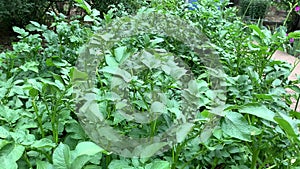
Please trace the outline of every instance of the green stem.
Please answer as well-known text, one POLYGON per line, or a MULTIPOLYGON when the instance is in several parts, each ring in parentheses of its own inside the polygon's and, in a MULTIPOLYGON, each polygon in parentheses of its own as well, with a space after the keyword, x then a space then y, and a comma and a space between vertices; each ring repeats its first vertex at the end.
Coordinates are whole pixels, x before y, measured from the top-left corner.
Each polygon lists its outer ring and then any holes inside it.
POLYGON ((251 169, 256 169, 256 166, 258 158, 260 151, 259 147, 262 139, 262 133, 259 137, 259 138, 258 142, 253 142, 252 146, 254 147, 253 155, 252 156, 251 169))
POLYGON ((289 11, 287 16, 283 24, 283 26, 286 26, 287 20, 289 19, 290 15, 295 7, 296 7, 297 4, 296 3, 293 7, 291 3, 289 3, 290 7, 290 11, 289 11))
POLYGON ((178 145, 175 149, 175 151, 173 147, 172 154, 172 159, 173 163, 172 161, 172 165, 171 169, 175 169, 176 167, 177 162, 179 157, 180 152, 182 148, 181 149, 181 145, 178 145))
POLYGON ((300 98, 300 94, 299 92, 298 96, 294 110, 295 111, 296 111, 299 103, 300 98))
POLYGON ((24 159, 28 167, 28 168, 32 168, 32 166, 28 158, 26 150, 23 154, 22 158, 24 159))
POLYGON ((32 105, 34 109, 35 114, 36 114, 38 125, 38 126, 41 131, 42 138, 45 138, 45 133, 43 128, 42 119, 43 114, 41 112, 41 115, 39 115, 38 110, 38 108, 36 104, 34 98, 32 101, 32 105))

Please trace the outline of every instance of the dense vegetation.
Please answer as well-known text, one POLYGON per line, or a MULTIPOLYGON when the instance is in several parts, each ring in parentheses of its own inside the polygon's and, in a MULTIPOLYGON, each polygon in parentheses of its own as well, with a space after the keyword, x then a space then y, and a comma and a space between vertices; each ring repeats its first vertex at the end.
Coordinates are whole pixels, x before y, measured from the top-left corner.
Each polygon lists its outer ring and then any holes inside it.
MULTIPOLYGON (((18 35, 18 41, 12 44, 12 50, 5 50, 0 55, 0 166, 6 169, 25 168, 54 169, 106 169, 169 169, 220 168, 245 169, 250 168, 286 168, 295 169, 300 167, 300 115, 296 110, 300 96, 299 80, 289 81, 288 77, 294 67, 284 62, 272 60, 271 57, 276 50, 285 50, 293 49, 291 43, 300 39, 300 31, 288 32, 285 24, 272 31, 258 24, 245 24, 239 16, 237 8, 227 8, 229 1, 202 0, 194 7, 189 6, 183 2, 175 0, 131 1, 125 5, 119 4, 107 9, 92 1, 76 0, 72 7, 84 11, 85 15, 70 18, 66 13, 52 10, 46 5, 51 24, 42 19, 29 22, 26 12, 20 19, 28 19, 25 27, 12 27, 18 35), (295 109, 291 109, 292 99, 297 101, 295 109), (294 90, 293 94, 286 93, 286 89, 294 90)), ((299 5, 295 2, 292 6, 291 13, 300 14, 293 9, 299 5)), ((31 0, 21 5, 33 4, 38 5, 31 0)), ((20 9, 33 8, 19 6, 20 9)))

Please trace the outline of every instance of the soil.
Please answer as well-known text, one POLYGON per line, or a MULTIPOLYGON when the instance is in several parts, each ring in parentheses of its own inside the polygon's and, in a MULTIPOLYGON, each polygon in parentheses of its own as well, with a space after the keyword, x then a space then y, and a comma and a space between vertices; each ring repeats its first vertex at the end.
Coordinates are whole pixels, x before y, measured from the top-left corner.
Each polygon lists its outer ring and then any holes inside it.
POLYGON ((5 25, 2 23, 0 23, 0 52, 3 49, 11 49, 11 43, 16 40, 16 35, 10 27, 5 25))

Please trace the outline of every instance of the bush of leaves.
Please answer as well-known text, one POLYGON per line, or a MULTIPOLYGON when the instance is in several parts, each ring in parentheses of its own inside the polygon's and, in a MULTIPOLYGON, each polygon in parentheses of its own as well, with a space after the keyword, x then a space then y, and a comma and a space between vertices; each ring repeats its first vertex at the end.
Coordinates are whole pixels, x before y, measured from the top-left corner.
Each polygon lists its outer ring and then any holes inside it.
MULTIPOLYGON (((187 10, 187 5, 167 4, 153 4, 152 12, 159 11, 191 20, 212 42, 212 46, 221 58, 223 68, 226 73, 227 100, 223 114, 217 117, 218 121, 210 126, 209 131, 205 140, 201 139, 200 134, 204 125, 214 117, 205 103, 197 112, 197 116, 194 120, 195 126, 180 143, 176 144, 169 150, 160 155, 147 158, 126 158, 107 152, 106 147, 93 143, 81 126, 76 114, 76 108, 73 95, 74 90, 72 80, 76 74, 75 64, 82 47, 96 31, 106 24, 111 22, 115 16, 111 11, 104 15, 105 20, 99 20, 99 12, 91 9, 82 1, 78 0, 80 6, 86 9, 88 14, 84 19, 89 22, 82 22, 78 20, 67 20, 65 15, 53 15, 54 21, 51 28, 37 22, 31 22, 25 29, 14 27, 14 31, 18 34, 20 40, 12 45, 13 49, 0 54, 0 167, 5 168, 41 168, 80 169, 103 168, 116 169, 120 168, 141 169, 149 169, 238 168, 296 168, 300 165, 299 114, 290 108, 292 98, 299 99, 300 89, 297 85, 300 80, 292 81, 287 80, 292 67, 284 62, 271 60, 272 54, 278 49, 284 49, 290 38, 299 38, 300 32, 291 33, 286 37, 286 28, 280 27, 274 32, 256 25, 246 25, 236 16, 237 10, 233 8, 225 8, 227 4, 212 0, 199 1, 197 10, 187 10), (296 94, 288 94, 284 90, 288 88, 295 90, 296 94)), ((101 66, 114 66, 122 57, 135 52, 163 48, 167 51, 186 56, 186 60, 198 78, 199 86, 203 91, 199 97, 205 100, 210 85, 205 72, 199 64, 192 65, 196 58, 189 49, 174 39, 155 34, 143 34, 126 39, 115 44, 102 59, 101 66)), ((103 92, 109 89, 107 85, 110 78, 109 69, 103 69, 98 71, 95 87, 99 94, 100 111, 115 128, 129 134, 142 136, 150 133, 154 134, 159 127, 164 128, 174 116, 167 114, 159 119, 156 124, 151 126, 137 125, 110 113, 114 111, 114 106, 109 97, 102 97, 103 92)), ((174 91, 166 94, 177 96, 176 90, 171 87, 172 78, 162 73, 152 74, 146 71, 141 77, 147 84, 137 81, 132 84, 133 89, 148 92, 153 81, 160 86, 161 90, 174 91)), ((147 109, 141 101, 143 95, 137 94, 134 104, 141 109, 147 109)), ((146 12, 145 8, 139 12, 146 12)))

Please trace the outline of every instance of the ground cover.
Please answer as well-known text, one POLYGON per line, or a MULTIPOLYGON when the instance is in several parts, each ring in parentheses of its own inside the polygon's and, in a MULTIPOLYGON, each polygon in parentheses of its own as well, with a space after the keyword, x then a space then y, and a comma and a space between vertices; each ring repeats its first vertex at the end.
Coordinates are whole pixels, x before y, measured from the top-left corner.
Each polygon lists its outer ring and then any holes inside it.
POLYGON ((83 0, 77 0, 77 6, 83 9, 86 14, 71 19, 63 14, 49 13, 53 20, 52 24, 46 25, 36 22, 32 22, 24 28, 14 27, 18 40, 11 44, 11 48, 3 51, 0 56, 0 165, 4 168, 36 168, 81 169, 103 168, 115 169, 122 168, 135 169, 252 168, 299 168, 300 164, 299 114, 297 110, 300 93, 299 77, 289 78, 295 67, 280 60, 272 60, 279 50, 285 51, 293 49, 292 43, 300 38, 300 31, 286 33, 288 28, 284 25, 271 30, 258 24, 247 24, 241 18, 237 8, 228 8, 228 1, 220 1, 204 0, 199 2, 194 10, 189 10, 188 6, 180 1, 161 0, 149 2, 132 15, 121 6, 116 6, 103 15, 83 0))

